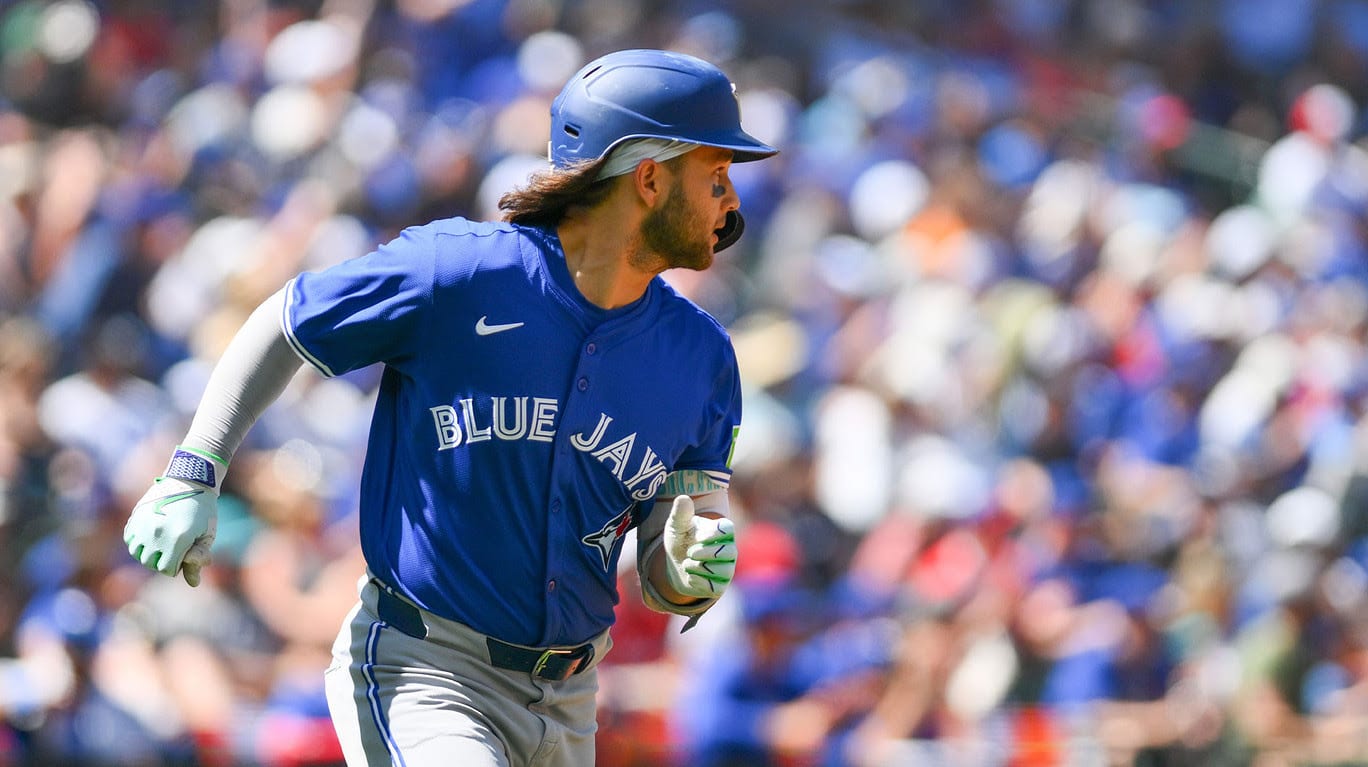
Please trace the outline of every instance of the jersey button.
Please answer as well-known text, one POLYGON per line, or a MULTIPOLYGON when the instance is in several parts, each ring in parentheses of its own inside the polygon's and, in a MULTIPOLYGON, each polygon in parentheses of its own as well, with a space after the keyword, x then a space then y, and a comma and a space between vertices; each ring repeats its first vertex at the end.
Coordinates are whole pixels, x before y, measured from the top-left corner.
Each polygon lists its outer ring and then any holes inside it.
POLYGON ((586 345, 585 351, 589 355, 593 355, 597 352, 597 347, 595 343, 591 342, 586 345))
POLYGON ((561 508, 561 504, 560 500, 553 500, 551 504, 551 508, 552 512, 559 512, 561 508))
POLYGON ((589 387, 589 382, 587 378, 582 377, 577 381, 577 386, 578 390, 582 392, 587 390, 589 387))
POLYGON ((557 585, 556 580, 553 579, 548 582, 547 588, 548 592, 555 592, 557 585))

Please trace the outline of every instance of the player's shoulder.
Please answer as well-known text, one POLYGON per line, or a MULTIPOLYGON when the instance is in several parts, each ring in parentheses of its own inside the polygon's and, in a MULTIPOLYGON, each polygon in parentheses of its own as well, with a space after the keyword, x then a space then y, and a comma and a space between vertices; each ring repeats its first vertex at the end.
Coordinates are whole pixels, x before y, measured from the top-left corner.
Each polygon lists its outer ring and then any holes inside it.
POLYGON ((427 235, 439 241, 447 239, 460 244, 471 245, 480 244, 487 248, 504 248, 515 252, 522 247, 544 248, 549 233, 542 228, 499 221, 482 221, 459 217, 452 217, 432 221, 421 227, 427 235))
POLYGON ((519 226, 505 222, 475 220, 458 216, 433 220, 419 228, 434 237, 490 238, 495 239, 519 236, 519 226))
POLYGON ((679 337, 679 341, 692 339, 701 344, 710 346, 714 345, 724 350, 731 350, 731 338, 725 326, 706 310, 680 292, 663 277, 658 276, 655 280, 656 289, 660 298, 660 315, 679 337))
POLYGON ((498 221, 481 221, 460 217, 433 220, 422 226, 420 236, 430 241, 439 264, 438 273, 446 272, 454 276, 482 271, 505 269, 525 269, 528 262, 526 254, 545 247, 543 231, 536 228, 498 221))

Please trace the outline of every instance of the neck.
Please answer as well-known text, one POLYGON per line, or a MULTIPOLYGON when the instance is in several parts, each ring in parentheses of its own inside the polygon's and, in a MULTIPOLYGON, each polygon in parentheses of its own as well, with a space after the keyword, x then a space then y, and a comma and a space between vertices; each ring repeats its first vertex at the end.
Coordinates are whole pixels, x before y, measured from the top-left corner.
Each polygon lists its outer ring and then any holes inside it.
POLYGON ((568 270, 577 288, 587 301, 603 309, 613 309, 630 304, 643 296, 650 282, 659 271, 644 271, 633 264, 635 254, 640 247, 640 239, 635 233, 637 227, 621 223, 633 219, 614 216, 614 212, 607 207, 590 211, 577 211, 567 216, 558 227, 557 233, 564 251, 568 270))

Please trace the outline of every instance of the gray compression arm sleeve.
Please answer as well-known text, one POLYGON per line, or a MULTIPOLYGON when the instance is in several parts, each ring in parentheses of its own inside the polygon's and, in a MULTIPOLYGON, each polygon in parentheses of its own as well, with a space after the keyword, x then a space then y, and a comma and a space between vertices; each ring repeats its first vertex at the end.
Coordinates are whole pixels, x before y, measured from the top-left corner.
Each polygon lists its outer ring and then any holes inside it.
POLYGON ((231 341, 211 373, 206 389, 183 444, 207 451, 229 462, 251 427, 270 404, 278 398, 302 364, 284 334, 280 322, 284 300, 283 289, 265 300, 249 317, 231 341))

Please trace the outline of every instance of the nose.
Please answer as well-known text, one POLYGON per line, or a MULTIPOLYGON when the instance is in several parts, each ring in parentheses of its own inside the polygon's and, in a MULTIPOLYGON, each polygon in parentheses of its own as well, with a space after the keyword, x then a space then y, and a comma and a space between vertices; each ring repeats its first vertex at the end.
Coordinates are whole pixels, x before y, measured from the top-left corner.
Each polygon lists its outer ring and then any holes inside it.
POLYGON ((721 184, 715 184, 716 188, 721 190, 720 196, 723 212, 737 211, 740 206, 740 199, 733 183, 729 178, 725 178, 721 184))

